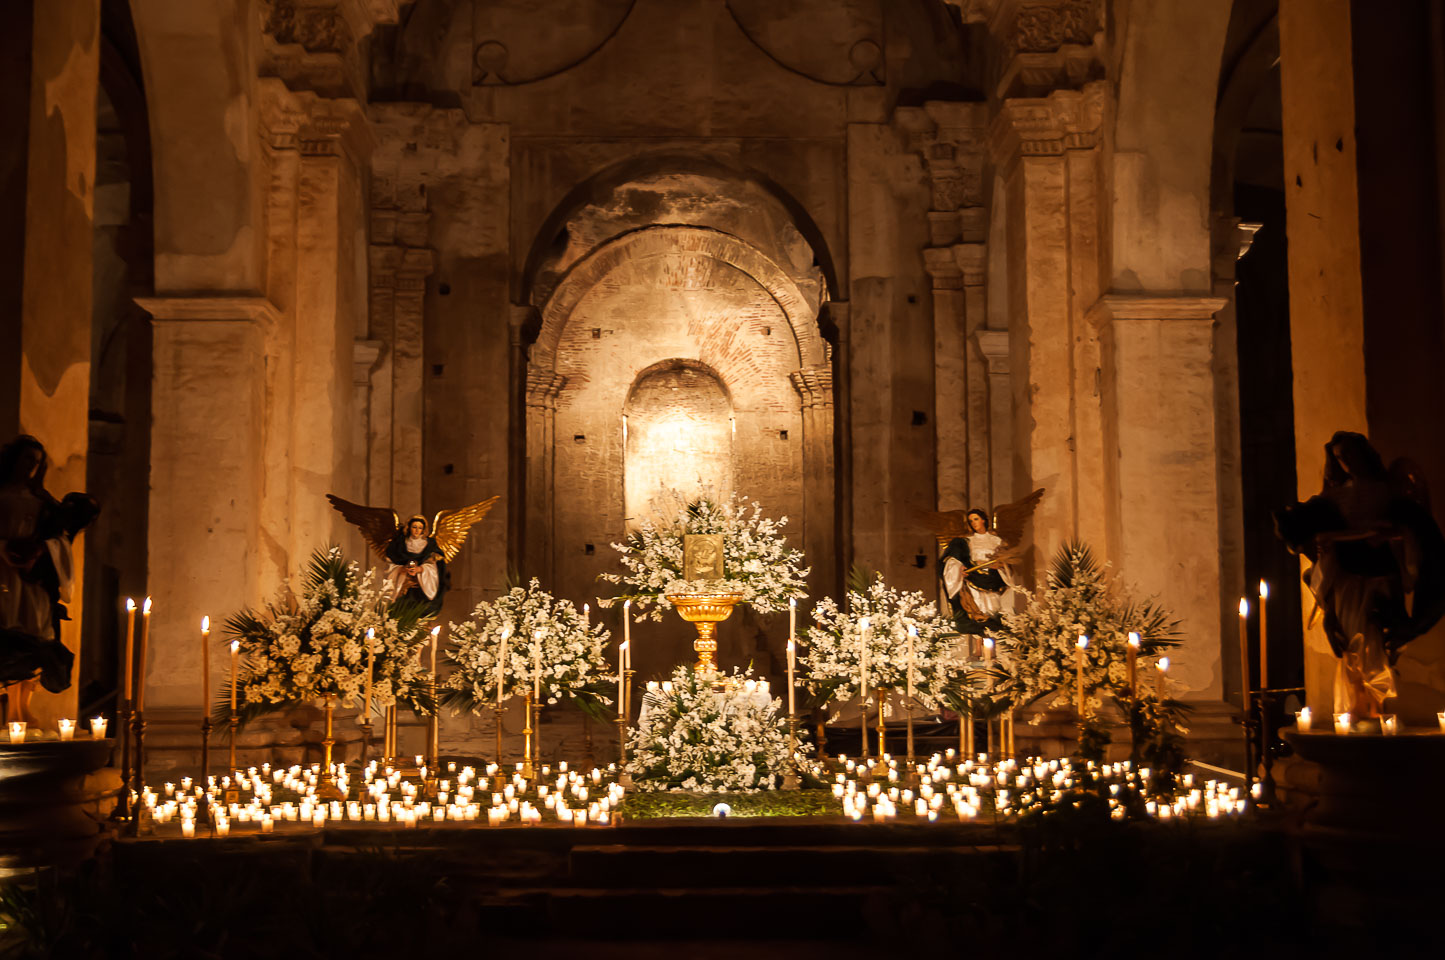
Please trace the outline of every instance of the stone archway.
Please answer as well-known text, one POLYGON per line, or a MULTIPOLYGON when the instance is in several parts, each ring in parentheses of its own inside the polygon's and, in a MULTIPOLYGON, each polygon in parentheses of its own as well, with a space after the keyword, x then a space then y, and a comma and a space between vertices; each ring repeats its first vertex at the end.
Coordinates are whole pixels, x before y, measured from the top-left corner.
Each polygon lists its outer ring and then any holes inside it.
MULTIPOLYGON (((629 479, 661 487, 664 467, 678 473, 673 488, 685 494, 697 486, 699 462, 721 498, 736 491, 791 519, 788 533, 811 557, 832 557, 834 537, 832 382, 829 352, 819 330, 816 309, 787 272, 756 247, 732 234, 704 227, 661 225, 632 230, 597 247, 568 270, 540 309, 540 326, 526 366, 526 570, 544 577, 560 594, 587 596, 598 574, 617 568, 610 544, 620 539, 652 494, 629 490, 629 479), (624 419, 646 407, 650 414, 683 416, 690 436, 667 451, 641 449, 639 435, 627 436, 624 419)), ((756 658, 761 649, 750 646, 734 654, 756 658)), ((643 437, 659 424, 638 424, 643 437)))

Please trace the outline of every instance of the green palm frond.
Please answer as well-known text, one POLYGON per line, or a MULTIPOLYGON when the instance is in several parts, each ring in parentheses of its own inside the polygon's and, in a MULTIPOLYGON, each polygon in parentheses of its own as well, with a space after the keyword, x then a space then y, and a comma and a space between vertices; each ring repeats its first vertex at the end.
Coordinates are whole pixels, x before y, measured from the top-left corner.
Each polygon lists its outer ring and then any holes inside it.
POLYGON ((1098 575, 1099 569, 1091 548, 1081 541, 1071 540, 1062 546, 1056 554, 1050 566, 1050 577, 1059 587, 1072 587, 1078 580, 1091 579, 1098 575))
POLYGON ((324 549, 318 549, 311 557, 308 564, 307 583, 313 588, 318 588, 329 580, 333 584, 339 594, 344 594, 348 584, 347 562, 339 549, 333 545, 324 549))
POLYGON ((855 563, 850 567, 847 579, 847 590, 851 593, 866 594, 870 586, 880 575, 878 571, 871 570, 861 564, 855 563))

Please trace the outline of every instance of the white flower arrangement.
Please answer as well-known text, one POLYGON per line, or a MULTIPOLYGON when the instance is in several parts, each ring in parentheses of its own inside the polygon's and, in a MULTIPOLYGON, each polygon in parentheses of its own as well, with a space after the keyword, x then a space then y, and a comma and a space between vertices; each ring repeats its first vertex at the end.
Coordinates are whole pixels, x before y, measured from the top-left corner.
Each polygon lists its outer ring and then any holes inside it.
MULTIPOLYGON (((696 671, 690 666, 678 666, 669 681, 648 688, 643 699, 643 721, 629 735, 630 756, 626 768, 640 791, 676 790, 702 792, 725 791, 750 792, 778 788, 790 767, 788 726, 782 703, 751 677, 751 670, 724 674, 714 671, 696 671)), ((798 742, 798 754, 805 754, 812 745, 798 742)))
POLYGON ((364 696, 369 667, 372 671, 372 709, 403 704, 423 713, 431 712, 434 703, 419 655, 428 635, 416 612, 390 613, 373 570, 363 576, 357 564, 347 562, 337 547, 312 556, 299 597, 286 593, 261 611, 244 610, 227 621, 227 633, 239 643, 240 673, 237 679, 238 700, 246 717, 279 707, 334 697, 344 706, 359 705, 364 696))
POLYGON ((630 599, 638 610, 656 604, 652 610, 637 617, 662 621, 667 594, 734 594, 759 614, 786 609, 790 598, 805 596, 809 569, 802 567, 803 552, 789 548, 781 530, 787 523, 786 516, 776 520, 763 516, 760 505, 735 494, 721 504, 706 499, 687 503, 674 496, 667 518, 657 523, 647 519, 622 543, 613 543, 627 572, 622 574, 602 574, 602 579, 631 588, 618 599, 630 599), (725 579, 688 581, 684 578, 684 539, 685 534, 722 534, 725 579))
POLYGON ((1137 633, 1136 670, 1140 699, 1158 700, 1152 659, 1178 642, 1176 622, 1153 601, 1137 602, 1121 588, 1109 583, 1104 568, 1096 563, 1087 547, 1073 542, 1062 548, 1050 567, 1044 588, 1036 593, 1020 590, 1028 600, 1023 609, 1003 617, 1003 629, 989 632, 996 642, 998 672, 1011 682, 1014 702, 1021 706, 1043 698, 1047 707, 1068 707, 1077 703, 1079 638, 1084 635, 1090 640, 1083 650, 1083 683, 1086 714, 1095 715, 1109 698, 1122 705, 1129 697, 1128 654, 1130 633, 1137 633))
POLYGON ((606 650, 609 634, 602 624, 589 624, 571 601, 555 599, 534 577, 526 587, 514 587, 494 601, 478 603, 468 621, 450 626, 455 647, 447 656, 457 666, 444 685, 460 693, 447 701, 477 713, 497 703, 498 661, 503 655, 504 635, 506 652, 502 668, 502 697, 525 696, 539 683, 542 703, 551 705, 565 699, 577 701, 579 706, 599 706, 612 703, 602 692, 616 682, 615 673, 609 677, 606 650))
POLYGON ((912 665, 914 697, 926 709, 937 709, 953 701, 965 683, 967 664, 957 631, 949 620, 939 616, 935 605, 918 592, 901 591, 887 586, 879 574, 863 593, 851 589, 847 595, 848 609, 844 612, 832 598, 823 598, 812 610, 813 625, 807 629, 804 640, 805 651, 798 660, 806 674, 805 687, 822 703, 848 701, 859 695, 864 632, 863 621, 867 619, 867 661, 869 690, 884 688, 901 693, 907 689, 909 666, 909 629, 914 629, 912 665))

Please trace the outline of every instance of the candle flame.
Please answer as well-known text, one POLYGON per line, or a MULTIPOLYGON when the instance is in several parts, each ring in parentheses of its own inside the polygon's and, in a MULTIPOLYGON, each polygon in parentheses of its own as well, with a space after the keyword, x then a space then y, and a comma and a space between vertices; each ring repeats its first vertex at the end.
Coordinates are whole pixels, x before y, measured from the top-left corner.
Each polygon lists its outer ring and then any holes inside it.
POLYGON ((132 612, 136 609, 136 605, 133 598, 127 597, 125 602, 126 608, 128 612, 132 612))
POLYGON ((1161 657, 1156 665, 1160 672, 1166 672, 1169 668, 1170 662, 1168 657, 1161 657))
POLYGON ((796 608, 797 603, 797 598, 790 598, 790 607, 796 608))
POLYGON ((210 627, 210 621, 209 616, 203 616, 201 624, 201 632, 204 634, 209 633, 210 627))
POLYGON ((869 630, 870 621, 868 617, 864 617, 859 620, 860 630, 866 631, 868 628, 869 630))
POLYGON ((375 634, 375 628, 368 628, 366 634, 367 639, 370 640, 374 638, 375 634))
POLYGON ((435 626, 431 631, 432 638, 436 638, 439 634, 441 630, 441 626, 435 626))
POLYGON ((992 637, 985 637, 983 641, 983 645, 985 648, 990 650, 994 648, 995 642, 992 637))
POLYGON ((1267 581, 1261 579, 1259 585, 1259 596, 1262 601, 1268 598, 1269 594, 1269 587, 1267 581))
POLYGON ((911 637, 916 637, 918 634, 917 629, 915 625, 910 624, 908 627, 908 635, 911 637))
POLYGON ((231 652, 233 655, 238 653, 240 644, 238 640, 233 640, 230 645, 231 652))
POLYGON ((1131 647, 1138 648, 1140 645, 1140 635, 1136 632, 1130 632, 1128 635, 1128 642, 1131 647))
POLYGON ((538 640, 540 641, 543 637, 545 632, 543 628, 539 627, 534 632, 534 639, 538 640))
POLYGON ((1089 638, 1085 635, 1080 635, 1077 642, 1077 647, 1082 650, 1089 645, 1089 638))
POLYGON ((795 648, 794 641, 790 638, 787 643, 787 651, 791 653, 795 648))
POLYGON ((1249 613, 1249 606, 1246 598, 1241 597, 1239 603, 1239 616, 1243 618, 1247 617, 1249 613))
POLYGON ((619 645, 619 650, 627 650, 630 646, 630 641, 625 641, 619 645))
POLYGON ((152 607, 152 600, 148 595, 144 601, 142 608, 143 615, 149 615, 152 607))

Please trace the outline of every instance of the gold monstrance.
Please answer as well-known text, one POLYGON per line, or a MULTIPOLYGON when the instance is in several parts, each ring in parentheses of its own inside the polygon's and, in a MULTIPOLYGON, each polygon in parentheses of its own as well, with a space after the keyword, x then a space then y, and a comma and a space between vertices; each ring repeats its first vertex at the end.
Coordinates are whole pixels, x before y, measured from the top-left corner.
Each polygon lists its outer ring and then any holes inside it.
MULTIPOLYGON (((717 624, 729 617, 733 608, 742 598, 734 594, 716 593, 672 594, 665 596, 685 621, 695 624, 698 636, 693 645, 698 657, 695 669, 713 671, 717 669, 715 658, 717 647, 716 634, 717 624)), ((724 547, 722 534, 685 534, 684 539, 684 578, 689 581, 718 581, 724 578, 724 547)))

